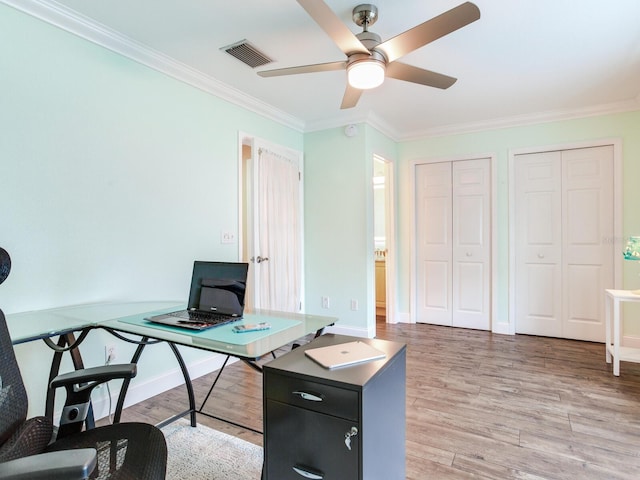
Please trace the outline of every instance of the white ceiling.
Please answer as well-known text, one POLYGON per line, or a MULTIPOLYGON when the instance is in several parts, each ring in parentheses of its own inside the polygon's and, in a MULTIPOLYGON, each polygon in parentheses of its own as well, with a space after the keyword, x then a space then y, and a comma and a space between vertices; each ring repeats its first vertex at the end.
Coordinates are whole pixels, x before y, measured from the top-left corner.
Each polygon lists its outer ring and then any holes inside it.
MULTIPOLYGON (((99 33, 99 42, 116 35, 134 53, 143 49, 147 58, 160 52, 201 78, 201 82, 237 93, 238 101, 259 104, 304 131, 368 121, 397 140, 427 135, 640 108, 640 0, 474 0, 481 12, 481 19, 402 58, 402 62, 456 77, 458 81, 446 91, 390 79, 375 90, 365 91, 355 109, 340 110, 347 72, 338 71, 269 78, 258 77, 257 70, 345 60, 345 56, 295 0, 58 0, 1 0, 13 4, 35 4, 57 9, 57 16, 73 16, 71 23, 80 23, 99 33), (276 62, 254 70, 219 49, 244 38, 276 62)), ((464 0, 376 0, 380 19, 369 29, 381 35, 383 41, 456 6, 464 0)), ((350 19, 358 0, 325 0, 330 7, 355 34, 361 31, 350 19)))

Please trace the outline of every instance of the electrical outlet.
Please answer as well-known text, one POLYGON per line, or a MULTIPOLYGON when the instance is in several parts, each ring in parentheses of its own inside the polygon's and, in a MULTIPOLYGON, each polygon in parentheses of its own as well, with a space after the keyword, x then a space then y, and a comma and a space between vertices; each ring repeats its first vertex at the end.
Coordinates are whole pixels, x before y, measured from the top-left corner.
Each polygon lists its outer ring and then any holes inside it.
POLYGON ((105 346, 105 364, 113 364, 117 357, 117 350, 116 345, 112 344, 110 344, 105 346))
POLYGON ((351 310, 353 311, 357 311, 358 309, 358 301, 356 299, 352 299, 351 302, 351 310))
POLYGON ((324 296, 321 298, 322 308, 328 309, 329 307, 330 309, 330 301, 329 297, 324 296))

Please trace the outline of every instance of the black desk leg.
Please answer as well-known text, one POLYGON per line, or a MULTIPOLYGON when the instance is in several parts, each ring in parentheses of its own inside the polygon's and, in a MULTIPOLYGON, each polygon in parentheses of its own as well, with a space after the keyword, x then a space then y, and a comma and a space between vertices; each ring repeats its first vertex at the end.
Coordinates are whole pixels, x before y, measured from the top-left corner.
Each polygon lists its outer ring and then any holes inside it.
MULTIPOLYGON (((198 408, 198 413, 203 413, 203 409, 209 398, 220 377, 230 358, 230 355, 227 355, 224 362, 222 366, 219 370, 214 381, 211 386, 208 392, 199 409, 198 408)), ((259 373, 262 373, 262 368, 253 361, 244 358, 240 358, 243 362, 259 373)), ((273 357, 275 358, 275 354, 272 352, 273 357)))
POLYGON ((220 377, 230 358, 230 357, 231 356, 227 355, 224 362, 222 366, 219 370, 217 375, 200 407, 198 411, 198 412, 202 413, 202 411, 212 392, 220 377))
MULTIPOLYGON (((205 405, 209 399, 211 394, 219 379, 231 356, 227 355, 223 364, 219 370, 214 381, 209 390, 205 398, 197 412, 210 418, 218 420, 226 423, 232 425, 260 434, 264 433, 251 427, 237 423, 227 419, 203 411, 205 405)), ((245 363, 253 369, 261 373, 262 373, 262 368, 253 361, 243 358, 239 358, 245 363)))
MULTIPOLYGON (((45 407, 45 416, 53 422, 53 416, 55 405, 55 390, 50 387, 51 381, 59 374, 62 357, 64 350, 55 351, 52 360, 47 388, 45 407)), ((83 361, 80 352, 78 348, 71 348, 69 351, 75 370, 79 370, 84 369, 83 361)), ((73 333, 68 333, 60 336, 56 345, 62 349, 68 345, 73 345, 76 341, 75 337, 73 333)), ((89 409, 85 423, 87 429, 95 428, 95 422, 92 403, 89 403, 89 409)))
MULTIPOLYGON (((130 379, 126 377, 123 381, 120 391, 114 414, 114 418, 113 423, 119 423, 121 419, 121 416, 125 398, 130 383, 130 379)), ((130 363, 137 364, 142 353, 145 347, 149 337, 143 337, 141 343, 137 347, 132 358, 130 363)))
MULTIPOLYGON (((189 409, 191 426, 196 428, 196 414, 195 397, 192 383, 185 363, 176 345, 171 342, 167 342, 178 362, 184 378, 189 400, 189 409)), ((125 379, 122 385, 114 414, 114 423, 120 423, 125 398, 130 384, 130 379, 125 379)), ((130 363, 137 364, 149 339, 148 337, 143 337, 136 349, 130 363)), ((164 422, 160 425, 164 425, 175 419, 174 416, 170 421, 164 422)), ((177 416, 183 416, 186 412, 177 416)))
POLYGON ((195 397, 193 387, 188 370, 184 361, 176 345, 172 342, 168 342, 168 344, 172 350, 180 366, 184 378, 189 400, 189 406, 191 425, 192 427, 196 427, 197 424, 196 419, 196 414, 195 397))
MULTIPOLYGON (((47 386, 47 390, 45 408, 45 416, 53 422, 53 418, 55 399, 55 390, 50 387, 51 382, 59 373, 63 351, 54 351, 53 357, 50 369, 49 380, 47 386)), ((66 341, 62 335, 60 337, 57 345, 62 348, 66 345, 66 341)))

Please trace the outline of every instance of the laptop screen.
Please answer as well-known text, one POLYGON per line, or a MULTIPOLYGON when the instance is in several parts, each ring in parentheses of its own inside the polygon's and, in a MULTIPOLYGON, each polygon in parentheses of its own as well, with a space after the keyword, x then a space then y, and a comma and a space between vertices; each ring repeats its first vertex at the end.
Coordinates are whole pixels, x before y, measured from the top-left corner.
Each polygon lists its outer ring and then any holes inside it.
POLYGON ((188 309, 220 313, 227 315, 242 316, 244 307, 248 267, 248 263, 194 261, 194 264, 188 303, 188 309))

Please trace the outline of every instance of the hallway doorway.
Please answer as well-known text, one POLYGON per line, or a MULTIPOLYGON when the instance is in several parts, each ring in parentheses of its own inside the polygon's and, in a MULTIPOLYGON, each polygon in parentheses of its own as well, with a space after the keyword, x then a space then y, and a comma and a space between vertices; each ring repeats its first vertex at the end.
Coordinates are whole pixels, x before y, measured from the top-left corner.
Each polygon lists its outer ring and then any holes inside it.
POLYGON ((378 155, 374 155, 373 181, 374 213, 374 243, 375 307, 376 323, 396 323, 395 308, 395 273, 394 220, 393 167, 391 162, 378 155))

